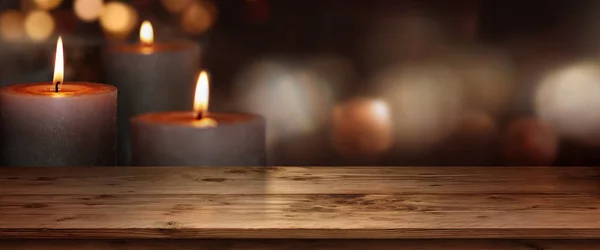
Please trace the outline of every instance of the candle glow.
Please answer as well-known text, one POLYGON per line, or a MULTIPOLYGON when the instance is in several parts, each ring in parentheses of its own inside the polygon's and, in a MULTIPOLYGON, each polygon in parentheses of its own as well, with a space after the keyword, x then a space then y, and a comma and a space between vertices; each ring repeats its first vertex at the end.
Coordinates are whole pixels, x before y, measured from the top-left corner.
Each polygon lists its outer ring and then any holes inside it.
POLYGON ((63 46, 62 39, 63 38, 59 37, 57 43, 55 60, 55 64, 53 81, 53 85, 56 84, 55 87, 55 92, 58 92, 60 87, 63 82, 64 78, 64 65, 63 46))
POLYGON ((148 21, 144 21, 141 26, 140 31, 140 35, 139 33, 141 43, 145 45, 150 45, 154 42, 153 28, 150 22, 148 21))
POLYGON ((138 15, 136 9, 130 5, 126 3, 117 1, 111 1, 106 4, 101 8, 100 17, 100 24, 102 28, 111 39, 122 39, 126 38, 133 29, 134 29, 138 22, 138 15))
POLYGON ((209 85, 208 74, 204 71, 202 71, 199 76, 195 92, 194 105, 194 111, 196 114, 198 119, 202 119, 202 118, 208 109, 209 97, 209 85))

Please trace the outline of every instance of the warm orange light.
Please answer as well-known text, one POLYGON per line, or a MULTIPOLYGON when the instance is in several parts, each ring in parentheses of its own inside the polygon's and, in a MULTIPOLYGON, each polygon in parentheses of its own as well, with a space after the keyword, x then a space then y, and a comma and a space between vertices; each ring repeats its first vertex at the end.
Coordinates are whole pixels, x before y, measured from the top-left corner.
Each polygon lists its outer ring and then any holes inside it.
POLYGON ((123 39, 129 35, 131 31, 135 29, 138 24, 138 14, 136 9, 130 5, 126 3, 119 1, 110 1, 105 4, 101 9, 100 16, 100 24, 103 30, 107 36, 111 39, 123 39))
POLYGON ((154 40, 153 29, 153 28, 150 22, 148 21, 144 21, 141 26, 140 31, 140 40, 142 44, 148 45, 152 44, 154 40))
POLYGON ((55 64, 53 81, 53 85, 55 85, 55 89, 57 93, 59 89, 59 88, 63 82, 64 78, 64 65, 63 46, 62 39, 63 38, 59 37, 57 43, 55 60, 55 64))
POLYGON ((394 143, 392 118, 387 103, 381 100, 367 99, 357 99, 346 102, 340 104, 334 108, 332 122, 331 137, 334 148, 343 157, 355 161, 363 163, 368 163, 371 161, 375 161, 386 154, 390 150, 394 143))
POLYGON ((209 98, 209 83, 208 74, 204 71, 202 71, 199 76, 195 92, 194 105, 194 110, 198 119, 202 118, 208 110, 209 98))

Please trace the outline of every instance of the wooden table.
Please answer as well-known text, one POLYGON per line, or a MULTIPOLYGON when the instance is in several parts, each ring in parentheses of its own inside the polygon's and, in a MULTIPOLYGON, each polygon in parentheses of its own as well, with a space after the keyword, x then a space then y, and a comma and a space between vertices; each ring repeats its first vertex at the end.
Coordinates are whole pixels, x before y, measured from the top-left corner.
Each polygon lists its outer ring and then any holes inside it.
POLYGON ((546 167, 518 168, 495 167, 327 167, 209 168, 175 167, 133 168, 87 168, 0 168, 0 249, 190 249, 396 249, 400 246, 404 249, 553 249, 600 249, 600 203, 600 169, 546 167))

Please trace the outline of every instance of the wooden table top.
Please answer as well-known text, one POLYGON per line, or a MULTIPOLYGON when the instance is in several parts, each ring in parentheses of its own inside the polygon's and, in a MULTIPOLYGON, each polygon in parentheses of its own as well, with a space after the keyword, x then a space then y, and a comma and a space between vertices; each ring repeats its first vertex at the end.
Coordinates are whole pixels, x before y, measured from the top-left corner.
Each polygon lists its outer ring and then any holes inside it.
POLYGON ((209 238, 316 239, 390 239, 525 238, 535 239, 548 238, 577 239, 600 238, 600 168, 527 167, 288 167, 248 168, 242 167, 220 168, 165 167, 137 168, 105 167, 75 168, 0 168, 0 239, 32 238, 54 238, 85 239, 114 238, 133 239, 164 238, 193 239, 209 238))

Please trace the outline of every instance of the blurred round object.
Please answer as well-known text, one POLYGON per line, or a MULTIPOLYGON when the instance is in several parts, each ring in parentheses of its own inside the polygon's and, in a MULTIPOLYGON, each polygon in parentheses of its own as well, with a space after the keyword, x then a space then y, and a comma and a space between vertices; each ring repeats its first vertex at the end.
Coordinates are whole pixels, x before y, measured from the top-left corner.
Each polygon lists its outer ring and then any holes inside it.
POLYGON ((540 121, 533 118, 525 118, 511 122, 506 131, 504 141, 504 154, 508 164, 525 166, 552 165, 557 156, 558 150, 559 140, 557 136, 550 127, 540 121))
POLYGON ((92 22, 97 20, 100 16, 104 5, 103 0, 75 0, 73 7, 75 13, 79 19, 85 22, 92 22))
POLYGON ((538 117, 553 128, 558 134, 567 138, 590 145, 600 145, 600 104, 600 66, 594 63, 581 63, 558 70, 547 75, 538 87, 535 96, 535 109, 538 117))
POLYGON ((24 25, 25 15, 19 11, 15 10, 7 10, 7 11, 0 13, 0 34, 3 39, 10 40, 15 40, 23 38, 25 33, 24 30, 24 25))
POLYGON ((57 7, 61 4, 62 0, 34 0, 34 2, 37 8, 44 10, 51 10, 57 7))
POLYGON ((386 103, 380 100, 362 99, 356 99, 341 104, 335 107, 333 111, 333 122, 331 138, 334 149, 346 159, 359 160, 380 157, 392 147, 393 141, 393 128, 389 108, 386 103))
POLYGON ((35 41, 42 41, 50 37, 54 31, 55 27, 55 22, 52 16, 48 12, 41 10, 36 10, 38 11, 33 11, 27 14, 25 21, 25 31, 29 38, 35 41))
POLYGON ((240 110, 258 114, 265 117, 267 125, 267 145, 269 162, 273 164, 291 164, 302 161, 322 152, 314 152, 324 145, 319 140, 328 140, 317 134, 325 128, 325 124, 331 117, 331 111, 333 104, 333 92, 329 80, 295 63, 285 60, 278 60, 272 59, 254 63, 244 70, 242 74, 237 77, 235 88, 236 98, 240 110))
POLYGON ((466 104, 475 109, 490 113, 495 115, 507 110, 514 95, 515 85, 514 73, 508 58, 501 54, 488 51, 477 50, 464 54, 460 54, 456 60, 452 61, 460 74, 464 84, 465 98, 466 104))
POLYGON ((198 35, 202 34, 208 30, 212 26, 216 20, 217 14, 217 9, 215 5, 210 1, 205 0, 203 1, 198 1, 194 2, 184 10, 181 16, 181 24, 184 31, 190 34, 194 35, 198 35))
POLYGON ((129 5, 121 2, 108 2, 102 9, 100 16, 100 23, 104 31, 110 36, 116 38, 121 38, 125 37, 132 32, 136 25, 138 20, 138 16, 135 9, 129 5))
POLYGON ((378 77, 377 84, 380 95, 389 104, 395 128, 397 147, 410 152, 414 152, 423 150, 446 138, 458 125, 462 108, 462 88, 456 75, 445 67, 437 66, 400 66, 392 68, 378 77))
POLYGON ((164 6, 167 11, 174 14, 179 13, 182 11, 194 1, 195 0, 161 0, 162 5, 164 6))

